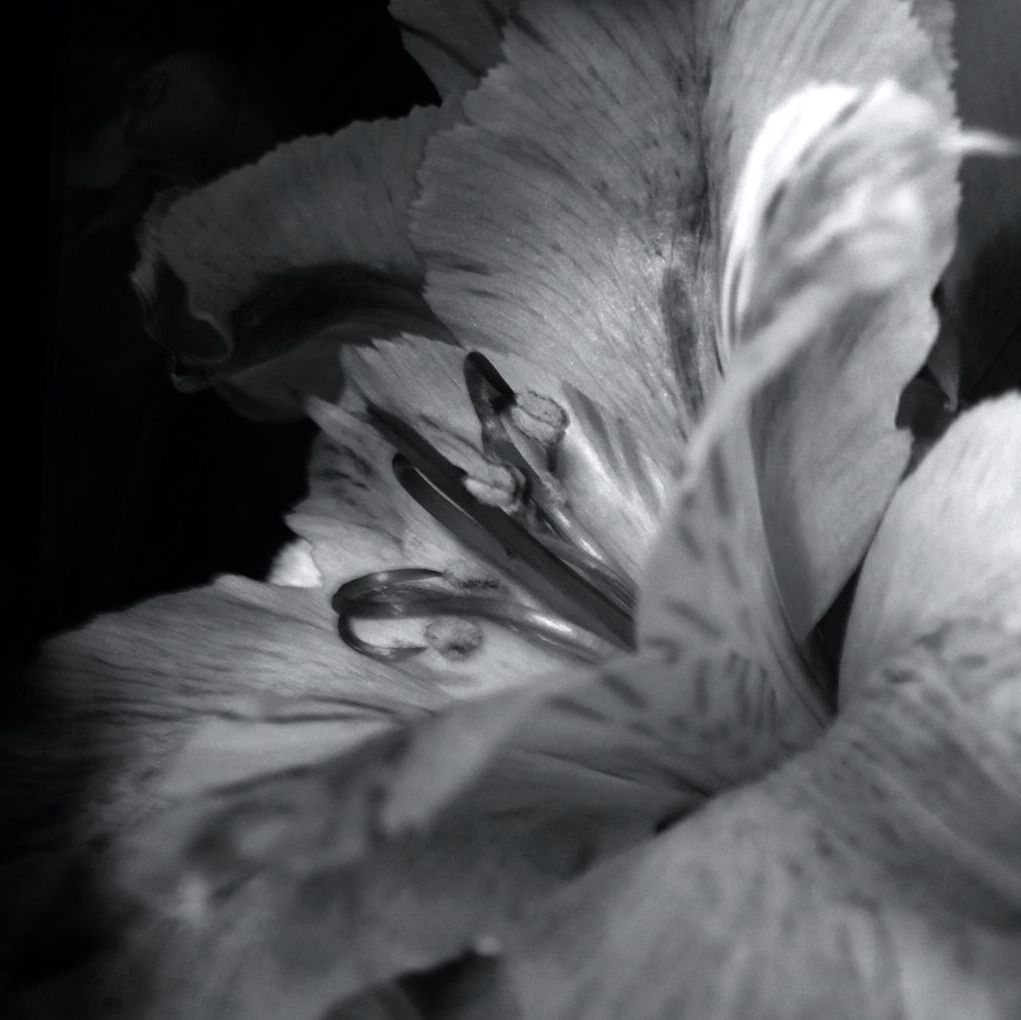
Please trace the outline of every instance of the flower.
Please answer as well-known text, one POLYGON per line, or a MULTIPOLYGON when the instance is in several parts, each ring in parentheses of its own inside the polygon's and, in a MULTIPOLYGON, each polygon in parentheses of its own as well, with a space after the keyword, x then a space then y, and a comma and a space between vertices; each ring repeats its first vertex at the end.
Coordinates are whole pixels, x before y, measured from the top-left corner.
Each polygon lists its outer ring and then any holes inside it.
MULTIPOLYGON (((387 233, 292 230, 268 288, 248 247, 210 244, 211 210, 257 209, 281 173, 338 150, 360 165, 359 132, 295 146, 154 216, 138 281, 160 322, 170 293, 194 343, 168 342, 204 377, 228 379, 242 406, 283 414, 315 382, 309 406, 326 433, 313 459, 311 493, 291 521, 312 552, 291 554, 321 587, 274 588, 232 578, 101 621, 49 651, 57 667, 75 647, 116 672, 68 695, 114 712, 116 797, 94 803, 93 830, 116 834, 106 871, 152 907, 127 926, 124 978, 136 1015, 605 1017, 886 1015, 1007 1016, 1018 1003, 1021 891, 1019 546, 1021 399, 1013 394, 964 413, 904 481, 911 438, 895 424, 899 394, 924 361, 936 331, 928 296, 952 252, 957 156, 993 142, 956 129, 941 52, 898 3, 707 4, 562 2, 518 7, 504 32, 503 63, 435 116, 408 245, 396 213, 387 233), (837 719, 813 629, 863 559, 839 664, 837 719), (356 335, 378 342, 342 352, 346 393, 308 371, 356 335), (522 625, 530 638, 560 629, 555 649, 464 626, 479 617, 522 625), (425 647, 403 648, 410 616, 436 613, 425 647), (291 372, 252 368, 283 339, 291 372), (397 635, 365 637, 363 616, 396 618, 397 635), (401 319, 379 340, 372 314, 396 306, 401 319), (304 257, 331 272, 280 272, 304 257), (172 803, 154 809, 153 767, 172 803), (336 587, 343 647, 326 597, 336 587), (419 975, 453 962, 441 984, 419 975), (563 652, 598 665, 565 665, 563 652)), ((356 197, 337 194, 337 222, 354 222, 369 188, 388 212, 407 210, 424 140, 420 118, 366 134, 377 153, 404 131, 398 190, 356 172, 356 197)), ((457 89, 465 40, 427 34, 423 52, 457 89)), ((294 223, 285 198, 243 226, 294 223)))

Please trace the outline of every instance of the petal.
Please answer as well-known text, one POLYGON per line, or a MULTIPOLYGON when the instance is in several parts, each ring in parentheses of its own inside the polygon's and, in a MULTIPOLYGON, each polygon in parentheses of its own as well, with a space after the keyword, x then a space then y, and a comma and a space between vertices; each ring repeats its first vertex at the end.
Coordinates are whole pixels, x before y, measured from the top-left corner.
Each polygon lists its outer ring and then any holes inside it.
POLYGON ((462 93, 474 87, 480 77, 500 59, 501 26, 521 0, 391 0, 389 8, 391 14, 401 27, 405 48, 418 61, 442 96, 462 93))
POLYGON ((442 1015, 482 1017, 492 1001, 514 1001, 519 1018, 666 1020, 687 1017, 976 1017, 1005 1020, 1021 1006, 1020 972, 1021 862, 1021 633, 962 624, 888 662, 818 745, 755 786, 723 797, 652 842, 602 866, 540 906, 509 948, 491 1001, 476 988, 472 1008, 442 1015))
POLYGON ((715 333, 715 271, 721 264, 720 243, 740 167, 767 112, 807 82, 824 76, 866 85, 893 74, 920 91, 947 94, 928 43, 899 2, 838 3, 679 5, 653 0, 640 4, 607 1, 597 4, 523 4, 505 30, 505 59, 464 102, 467 123, 435 138, 422 171, 423 186, 412 234, 429 267, 427 298, 465 346, 512 351, 536 362, 556 354, 557 371, 568 381, 644 432, 658 462, 675 463, 680 437, 690 433, 717 381, 723 355, 715 333))
MULTIPOLYGON (((640 648, 660 652, 690 674, 704 656, 718 665, 734 651, 757 666, 759 682, 772 685, 779 712, 802 743, 816 734, 827 713, 818 686, 819 667, 803 640, 819 595, 851 569, 871 533, 869 512, 845 514, 838 542, 825 536, 831 491, 847 494, 827 463, 813 460, 823 451, 858 483, 857 498, 870 507, 879 495, 846 460, 840 440, 859 453, 858 433, 880 445, 883 431, 855 401, 856 384, 874 361, 892 371, 883 356, 884 336, 869 330, 870 319, 931 254, 949 235, 953 157, 942 149, 947 129, 932 106, 890 84, 864 95, 838 86, 811 87, 784 104, 767 122, 753 147, 738 196, 722 302, 724 329, 734 346, 727 377, 688 446, 688 463, 666 525, 651 556, 638 617, 640 648), (764 168, 783 165, 783 159, 797 163, 782 185, 765 183, 764 168), (802 252, 814 262, 811 273, 784 252, 802 252)), ((871 453, 865 462, 876 474, 880 469, 871 453)))
POLYGON ((861 684, 878 663, 948 620, 975 618, 1021 629, 1021 484, 1017 470, 1021 460, 1021 395, 1009 395, 980 405, 960 417, 899 490, 888 511, 863 568, 847 630, 841 672, 841 699, 852 700, 861 684))
POLYGON ((340 343, 413 330, 444 334, 421 300, 422 267, 407 238, 407 210, 415 190, 415 176, 428 136, 454 119, 455 109, 420 108, 401 120, 353 124, 334 135, 305 138, 283 145, 262 159, 185 196, 165 196, 151 212, 142 231, 140 261, 132 277, 147 312, 149 330, 176 356, 184 383, 193 387, 228 374, 247 397, 241 408, 256 414, 297 417, 302 412, 294 391, 333 397, 339 390, 336 352, 340 343), (253 367, 282 355, 272 369, 253 367))
MULTIPOLYGON (((381 665, 348 652, 337 638, 329 610, 319 592, 276 588, 236 577, 223 577, 205 588, 163 596, 97 619, 84 628, 49 641, 16 686, 11 676, 10 699, 3 723, 3 782, 0 787, 4 825, 4 852, 0 872, 0 896, 12 946, 37 973, 61 965, 59 943, 71 943, 69 954, 96 949, 102 970, 108 938, 115 943, 123 928, 125 900, 117 878, 130 837, 165 801, 165 781, 189 782, 195 777, 178 768, 180 753, 205 723, 223 734, 238 717, 255 717, 247 725, 248 745, 212 745, 217 757, 192 760, 196 769, 208 770, 201 780, 240 779, 332 755, 447 700, 430 672, 381 665), (300 708, 318 713, 319 725, 300 717, 279 725, 272 743, 260 718, 288 714, 276 702, 288 696, 298 698, 300 708), (335 724, 324 733, 323 717, 335 724)), ((86 996, 99 987, 87 977, 86 996)))
POLYGON ((489 783, 485 778, 470 795, 420 829, 386 830, 374 827, 383 784, 403 767, 393 753, 366 761, 355 756, 185 804, 161 820, 135 848, 134 860, 144 871, 141 887, 165 906, 176 904, 180 918, 139 930, 137 972, 150 997, 145 1016, 321 1016, 327 1007, 393 977, 456 957, 473 947, 490 953, 525 906, 589 865, 591 860, 647 834, 663 800, 621 780, 541 767, 525 758, 507 760, 489 783))

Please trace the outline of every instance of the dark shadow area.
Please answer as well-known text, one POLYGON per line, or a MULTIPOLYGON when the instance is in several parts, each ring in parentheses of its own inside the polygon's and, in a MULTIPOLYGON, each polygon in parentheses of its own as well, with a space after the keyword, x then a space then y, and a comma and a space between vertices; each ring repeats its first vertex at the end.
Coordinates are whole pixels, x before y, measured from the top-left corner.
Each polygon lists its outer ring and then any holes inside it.
POLYGON ((15 396, 20 434, 12 436, 15 490, 10 582, 3 585, 7 656, 19 657, 44 636, 155 592, 192 585, 226 570, 260 578, 288 533, 281 515, 302 493, 310 425, 261 426, 241 419, 213 394, 182 395, 169 383, 167 355, 145 333, 128 275, 135 262, 137 223, 156 193, 167 187, 193 187, 295 136, 336 130, 351 120, 403 115, 413 104, 435 101, 430 84, 404 52, 383 0, 320 6, 303 0, 285 5, 169 0, 143 6, 118 0, 78 1, 50 8, 48 94, 40 105, 47 151, 39 198, 44 215, 42 337, 24 352, 27 384, 15 396))

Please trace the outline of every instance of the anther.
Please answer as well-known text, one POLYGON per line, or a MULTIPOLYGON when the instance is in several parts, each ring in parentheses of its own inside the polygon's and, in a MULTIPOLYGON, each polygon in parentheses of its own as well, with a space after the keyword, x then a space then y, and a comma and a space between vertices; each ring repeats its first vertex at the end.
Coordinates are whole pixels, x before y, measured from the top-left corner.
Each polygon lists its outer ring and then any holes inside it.
POLYGON ((474 620, 448 617, 434 619, 427 625, 424 636, 427 644, 446 659, 455 662, 464 661, 480 648, 483 642, 483 630, 474 620))
POLYGON ((530 390, 518 395, 510 411, 511 421, 525 436, 546 450, 552 450, 562 441, 569 423, 569 418, 565 409, 553 399, 530 390))

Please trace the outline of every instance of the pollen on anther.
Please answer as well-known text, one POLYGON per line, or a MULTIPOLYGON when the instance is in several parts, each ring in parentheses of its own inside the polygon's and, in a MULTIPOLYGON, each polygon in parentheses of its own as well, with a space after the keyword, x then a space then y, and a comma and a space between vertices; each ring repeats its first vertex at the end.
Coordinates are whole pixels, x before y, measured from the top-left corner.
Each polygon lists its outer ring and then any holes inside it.
POLYGON ((511 420, 522 433, 535 442, 546 448, 555 447, 563 438, 569 423, 569 418, 565 409, 553 399, 531 391, 528 391, 518 395, 515 403, 511 410, 511 420))
POLYGON ((464 486, 480 502, 510 512, 519 509, 522 484, 518 473, 505 465, 493 463, 486 463, 476 468, 476 474, 465 478, 464 486))
POLYGON ((425 639, 429 646, 451 661, 463 661, 472 655, 482 644, 484 635, 481 627, 472 620, 453 618, 437 618, 429 623, 425 631, 425 639))
POLYGON ((469 590, 491 590, 499 588, 501 583, 500 578, 495 574, 488 571, 481 565, 466 559, 462 559, 449 563, 444 572, 444 578, 448 583, 457 588, 469 590))

